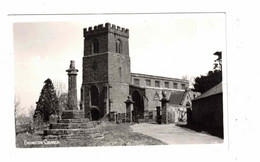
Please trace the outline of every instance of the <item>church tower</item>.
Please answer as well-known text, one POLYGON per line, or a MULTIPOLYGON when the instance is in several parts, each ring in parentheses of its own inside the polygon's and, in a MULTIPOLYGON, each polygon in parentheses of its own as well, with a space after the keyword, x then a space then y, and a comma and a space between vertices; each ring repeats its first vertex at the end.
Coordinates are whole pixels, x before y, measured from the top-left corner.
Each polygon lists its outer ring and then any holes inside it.
POLYGON ((97 120, 107 114, 111 112, 125 113, 125 101, 129 93, 129 86, 131 79, 130 65, 129 48, 129 44, 128 40, 129 36, 129 30, 124 28, 106 23, 105 26, 102 24, 94 27, 84 28, 84 45, 83 68, 83 80, 81 90, 81 100, 82 108, 84 111, 85 117, 90 118, 93 120, 97 120))

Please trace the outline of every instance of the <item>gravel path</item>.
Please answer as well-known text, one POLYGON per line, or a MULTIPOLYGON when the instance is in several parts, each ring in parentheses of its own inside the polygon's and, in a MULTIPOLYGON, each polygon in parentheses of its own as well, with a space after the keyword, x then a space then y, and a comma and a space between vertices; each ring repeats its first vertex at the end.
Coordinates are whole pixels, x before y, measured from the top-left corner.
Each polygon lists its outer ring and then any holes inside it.
POLYGON ((142 124, 136 124, 131 126, 133 132, 144 134, 160 140, 168 144, 208 144, 223 143, 223 139, 204 133, 197 132, 189 129, 183 128, 176 126, 173 124, 162 125, 154 124, 140 123, 142 124))

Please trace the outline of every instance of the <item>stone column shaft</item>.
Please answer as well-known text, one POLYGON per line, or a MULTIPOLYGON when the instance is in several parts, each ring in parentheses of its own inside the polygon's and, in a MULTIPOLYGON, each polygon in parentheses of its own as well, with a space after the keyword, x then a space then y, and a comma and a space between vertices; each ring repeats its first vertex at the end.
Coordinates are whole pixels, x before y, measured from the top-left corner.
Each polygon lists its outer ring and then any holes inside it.
POLYGON ((78 109, 77 104, 77 74, 78 70, 76 69, 75 68, 75 63, 76 62, 72 61, 71 60, 70 67, 66 72, 68 72, 68 109, 71 110, 76 110, 78 109))

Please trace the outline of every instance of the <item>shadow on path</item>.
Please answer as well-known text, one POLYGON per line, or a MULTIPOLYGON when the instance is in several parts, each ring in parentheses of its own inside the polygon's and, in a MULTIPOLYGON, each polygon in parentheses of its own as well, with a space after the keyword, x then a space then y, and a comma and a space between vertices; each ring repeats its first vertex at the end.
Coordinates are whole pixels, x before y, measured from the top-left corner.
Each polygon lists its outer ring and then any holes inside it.
POLYGON ((211 135, 216 136, 220 138, 224 139, 223 132, 223 130, 218 130, 206 128, 205 127, 194 124, 184 124, 180 123, 175 125, 179 127, 186 129, 184 128, 188 129, 193 130, 197 132, 201 132, 206 133, 211 135))

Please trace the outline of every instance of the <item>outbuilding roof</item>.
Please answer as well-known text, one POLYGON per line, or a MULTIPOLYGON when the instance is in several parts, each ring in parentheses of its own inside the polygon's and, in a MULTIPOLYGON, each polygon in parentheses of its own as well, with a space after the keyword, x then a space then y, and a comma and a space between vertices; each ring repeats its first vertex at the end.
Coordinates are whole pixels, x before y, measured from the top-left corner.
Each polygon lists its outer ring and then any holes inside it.
POLYGON ((170 102, 168 103, 176 105, 181 105, 183 99, 185 94, 185 92, 179 92, 175 93, 171 93, 171 95, 169 99, 170 102))
POLYGON ((222 89, 222 82, 218 84, 202 94, 198 97, 193 100, 198 100, 199 99, 208 97, 213 95, 218 94, 223 92, 222 89))

